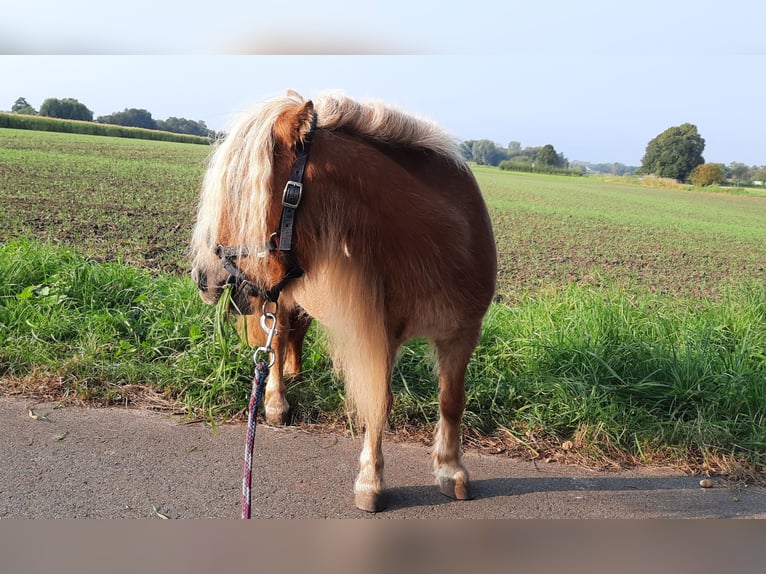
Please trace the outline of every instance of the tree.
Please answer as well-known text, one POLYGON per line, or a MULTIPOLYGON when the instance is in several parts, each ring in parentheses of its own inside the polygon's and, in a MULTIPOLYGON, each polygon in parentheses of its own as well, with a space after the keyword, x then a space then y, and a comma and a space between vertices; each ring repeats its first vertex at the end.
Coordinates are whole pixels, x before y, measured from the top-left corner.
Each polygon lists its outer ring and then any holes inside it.
POLYGON ((751 169, 745 164, 737 162, 731 162, 726 170, 728 178, 733 179, 736 185, 742 185, 743 183, 747 183, 753 179, 750 176, 751 169))
POLYGON ((126 108, 122 112, 118 112, 105 116, 98 117, 97 121, 100 123, 119 125, 130 127, 136 127, 148 129, 157 129, 157 123, 152 117, 151 113, 144 109, 126 108))
POLYGON ((618 162, 614 162, 612 165, 611 173, 614 175, 621 176, 625 174, 627 170, 627 168, 625 165, 618 162))
POLYGON ((696 125, 685 123, 681 125, 669 128, 657 136, 648 143, 645 154, 642 160, 641 173, 671 178, 684 182, 689 176, 693 169, 704 162, 702 155, 705 145, 705 140, 699 135, 696 125))
POLYGON ((40 107, 39 115, 64 119, 87 121, 93 121, 93 112, 83 104, 77 100, 72 98, 66 98, 61 100, 54 98, 47 98, 40 107))
POLYGON ((542 149, 542 146, 527 146, 521 151, 522 155, 528 158, 531 162, 535 162, 539 153, 542 149))
POLYGON ((37 113, 35 109, 29 104, 25 98, 19 97, 12 106, 11 111, 12 113, 30 115, 36 115, 37 113))
POLYGON ((176 133, 187 134, 205 137, 215 137, 215 132, 207 127, 204 121, 195 121, 184 118, 170 117, 165 120, 157 120, 157 129, 176 133))
POLYGON ((550 144, 545 144, 537 153, 537 157, 536 161, 540 165, 551 167, 560 167, 565 168, 569 167, 569 160, 565 157, 563 153, 558 153, 554 147, 550 144))
POLYGON ((723 164, 713 163, 705 163, 697 166, 692 170, 689 178, 692 184, 699 186, 707 186, 721 183, 724 181, 725 171, 723 164))
POLYGON ((489 165, 496 166, 504 159, 506 159, 506 155, 505 151, 490 140, 484 139, 482 140, 475 141, 472 147, 472 156, 474 161, 481 165, 489 165))
POLYGON ((555 167, 559 166, 560 160, 559 156, 551 144, 546 144, 539 151, 536 158, 536 163, 541 166, 555 167))
POLYGON ((472 150, 473 148, 474 140, 466 140, 462 141, 459 147, 459 150, 462 156, 465 161, 473 161, 473 154, 472 150))

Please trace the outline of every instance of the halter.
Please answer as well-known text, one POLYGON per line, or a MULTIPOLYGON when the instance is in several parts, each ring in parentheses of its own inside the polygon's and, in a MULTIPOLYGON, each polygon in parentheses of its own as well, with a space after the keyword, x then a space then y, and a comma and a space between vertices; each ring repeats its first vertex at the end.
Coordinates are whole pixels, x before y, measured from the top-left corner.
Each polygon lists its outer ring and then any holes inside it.
POLYGON ((251 296, 262 296, 270 302, 276 303, 282 290, 292 280, 302 276, 305 272, 296 262, 292 253, 292 241, 294 228, 295 214, 301 200, 303 191, 303 178, 313 137, 316 127, 317 118, 316 113, 312 113, 310 127, 303 140, 296 141, 296 156, 291 171, 290 177, 284 188, 282 198, 282 209, 278 231, 272 233, 263 251, 257 253, 257 257, 266 257, 270 253, 277 251, 286 256, 287 272, 271 289, 263 290, 250 282, 245 274, 234 261, 235 258, 247 257, 251 254, 246 246, 217 246, 215 252, 220 259, 224 268, 229 274, 225 284, 233 286, 235 290, 251 296), (279 246, 274 240, 279 237, 279 246))

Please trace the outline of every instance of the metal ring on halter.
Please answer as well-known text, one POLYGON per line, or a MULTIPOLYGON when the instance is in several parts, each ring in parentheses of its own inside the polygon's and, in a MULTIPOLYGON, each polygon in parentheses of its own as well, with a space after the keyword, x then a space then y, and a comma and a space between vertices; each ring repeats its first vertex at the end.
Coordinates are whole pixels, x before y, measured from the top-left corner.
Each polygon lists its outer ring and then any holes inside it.
POLYGON ((266 298, 263 302, 261 310, 262 310, 261 326, 265 330, 267 329, 263 325, 263 317, 267 314, 271 314, 276 315, 278 311, 279 306, 277 301, 271 301, 266 298), (274 305, 274 309, 272 313, 267 312, 267 306, 271 304, 274 305))

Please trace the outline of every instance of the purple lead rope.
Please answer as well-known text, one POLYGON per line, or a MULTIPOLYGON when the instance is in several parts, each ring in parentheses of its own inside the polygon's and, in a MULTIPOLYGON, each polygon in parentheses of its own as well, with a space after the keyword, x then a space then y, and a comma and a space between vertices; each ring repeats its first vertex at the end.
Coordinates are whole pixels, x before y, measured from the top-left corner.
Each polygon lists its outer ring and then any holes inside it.
POLYGON ((269 368, 265 362, 258 362, 255 369, 249 406, 247 434, 245 452, 244 473, 242 487, 242 519, 251 519, 251 496, 252 474, 252 457, 254 446, 257 414, 269 372, 269 368))

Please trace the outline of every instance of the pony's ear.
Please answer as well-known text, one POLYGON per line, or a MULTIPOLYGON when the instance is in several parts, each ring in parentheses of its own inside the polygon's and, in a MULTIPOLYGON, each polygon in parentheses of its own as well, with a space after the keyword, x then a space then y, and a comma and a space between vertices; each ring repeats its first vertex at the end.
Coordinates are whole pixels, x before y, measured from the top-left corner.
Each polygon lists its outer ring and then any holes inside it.
POLYGON ((276 144, 280 144, 286 147, 292 147, 298 140, 303 141, 306 135, 311 130, 311 122, 314 109, 313 103, 310 99, 282 113, 277 119, 273 127, 273 132, 276 144))
POLYGON ((286 92, 286 96, 297 101, 297 102, 302 103, 304 102, 304 98, 296 91, 291 89, 287 89, 286 92))

